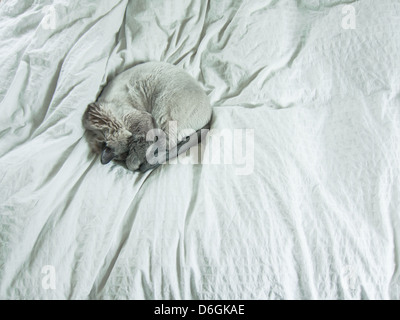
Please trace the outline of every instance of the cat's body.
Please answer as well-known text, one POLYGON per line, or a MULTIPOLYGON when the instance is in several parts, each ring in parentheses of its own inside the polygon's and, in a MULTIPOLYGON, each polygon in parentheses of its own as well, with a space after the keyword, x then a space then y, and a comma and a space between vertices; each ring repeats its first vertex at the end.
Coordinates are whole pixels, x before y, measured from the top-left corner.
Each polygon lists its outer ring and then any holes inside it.
POLYGON ((83 119, 84 126, 88 131, 89 142, 94 152, 102 154, 102 163, 107 163, 113 159, 125 161, 128 169, 135 171, 142 165, 146 164, 146 151, 152 142, 145 139, 150 129, 160 128, 165 134, 169 145, 173 142, 169 137, 177 137, 178 142, 188 136, 184 129, 198 130, 205 127, 210 121, 212 110, 207 96, 198 83, 190 76, 180 68, 166 63, 154 62, 149 62, 134 67, 125 71, 109 82, 102 92, 96 103, 90 104, 87 109, 83 119), (169 126, 170 122, 176 122, 176 132, 173 132, 175 126, 169 126))

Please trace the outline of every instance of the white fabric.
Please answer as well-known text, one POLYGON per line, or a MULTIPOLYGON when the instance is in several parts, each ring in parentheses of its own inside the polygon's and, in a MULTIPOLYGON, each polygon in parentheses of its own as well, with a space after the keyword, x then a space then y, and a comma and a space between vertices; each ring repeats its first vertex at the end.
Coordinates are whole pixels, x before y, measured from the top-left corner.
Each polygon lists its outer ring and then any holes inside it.
POLYGON ((31 1, 3 0, 0 7, 0 299, 296 299, 399 299, 400 228, 400 189, 399 184, 400 140, 400 2, 396 0, 331 1, 327 0, 245 1, 126 1, 31 1), (118 165, 102 166, 98 158, 92 155, 84 138, 81 117, 88 103, 94 101, 108 78, 137 63, 150 60, 171 62, 184 68, 204 85, 214 107, 213 129, 254 129, 254 171, 248 175, 237 175, 238 165, 168 165, 144 175, 130 172, 118 165), (355 9, 355 29, 343 28, 349 11, 342 9, 346 3, 355 9))

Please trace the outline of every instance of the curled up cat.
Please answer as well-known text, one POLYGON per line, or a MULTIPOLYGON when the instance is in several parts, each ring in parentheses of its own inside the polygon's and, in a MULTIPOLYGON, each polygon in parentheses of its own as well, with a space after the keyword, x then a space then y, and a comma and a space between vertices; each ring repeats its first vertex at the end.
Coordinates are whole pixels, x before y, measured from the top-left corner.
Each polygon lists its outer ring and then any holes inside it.
POLYGON ((107 164, 113 160, 125 162, 128 170, 144 172, 157 167, 168 159, 171 152, 176 156, 199 142, 201 129, 208 128, 211 120, 212 110, 208 97, 199 84, 188 74, 180 68, 170 64, 161 62, 149 62, 140 64, 121 73, 106 85, 96 102, 89 104, 83 117, 83 125, 87 132, 87 138, 92 151, 101 155, 101 164, 107 164), (162 157, 151 148, 155 141, 159 142, 161 136, 164 144, 170 147, 162 157), (164 135, 156 135, 161 131, 164 135))

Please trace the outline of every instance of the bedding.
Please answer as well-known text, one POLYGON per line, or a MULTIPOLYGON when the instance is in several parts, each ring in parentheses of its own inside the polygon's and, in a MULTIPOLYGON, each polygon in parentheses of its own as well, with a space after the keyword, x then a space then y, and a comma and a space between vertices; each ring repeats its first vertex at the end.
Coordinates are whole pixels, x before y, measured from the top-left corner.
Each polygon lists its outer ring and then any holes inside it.
POLYGON ((400 189, 399 184, 400 132, 400 2, 396 0, 372 1, 307 0, 211 1, 112 0, 92 1, 2 0, 0 7, 0 299, 400 299, 400 189), (183 157, 181 163, 167 165, 143 174, 130 172, 118 165, 102 166, 98 158, 90 153, 81 122, 86 106, 95 100, 108 80, 129 67, 145 61, 166 61, 184 68, 203 85, 214 108, 211 130, 202 146, 204 153, 203 164, 188 164, 200 147, 183 157), (220 143, 221 161, 207 161, 206 155, 220 143), (232 152, 241 149, 242 157, 232 152))

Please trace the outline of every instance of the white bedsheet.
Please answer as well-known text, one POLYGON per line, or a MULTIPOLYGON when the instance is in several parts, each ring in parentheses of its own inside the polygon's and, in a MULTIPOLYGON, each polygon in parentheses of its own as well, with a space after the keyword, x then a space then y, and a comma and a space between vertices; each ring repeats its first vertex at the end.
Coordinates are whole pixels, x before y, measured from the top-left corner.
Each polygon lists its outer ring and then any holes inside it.
MULTIPOLYGON (((400 299, 400 210, 399 166, 400 157, 400 2, 396 0, 336 1, 332 0, 188 1, 87 1, 2 0, 0 7, 0 299, 400 299), (130 172, 117 165, 102 166, 98 158, 91 154, 84 138, 81 117, 88 103, 94 101, 108 78, 141 61, 169 61, 184 68, 204 85, 214 107, 213 129, 254 129, 254 170, 248 175, 237 175, 238 165, 168 165, 144 175, 130 172), (346 29, 352 22, 352 7, 355 15, 355 29, 346 29)), ((205 148, 215 136, 210 135, 205 148)))

